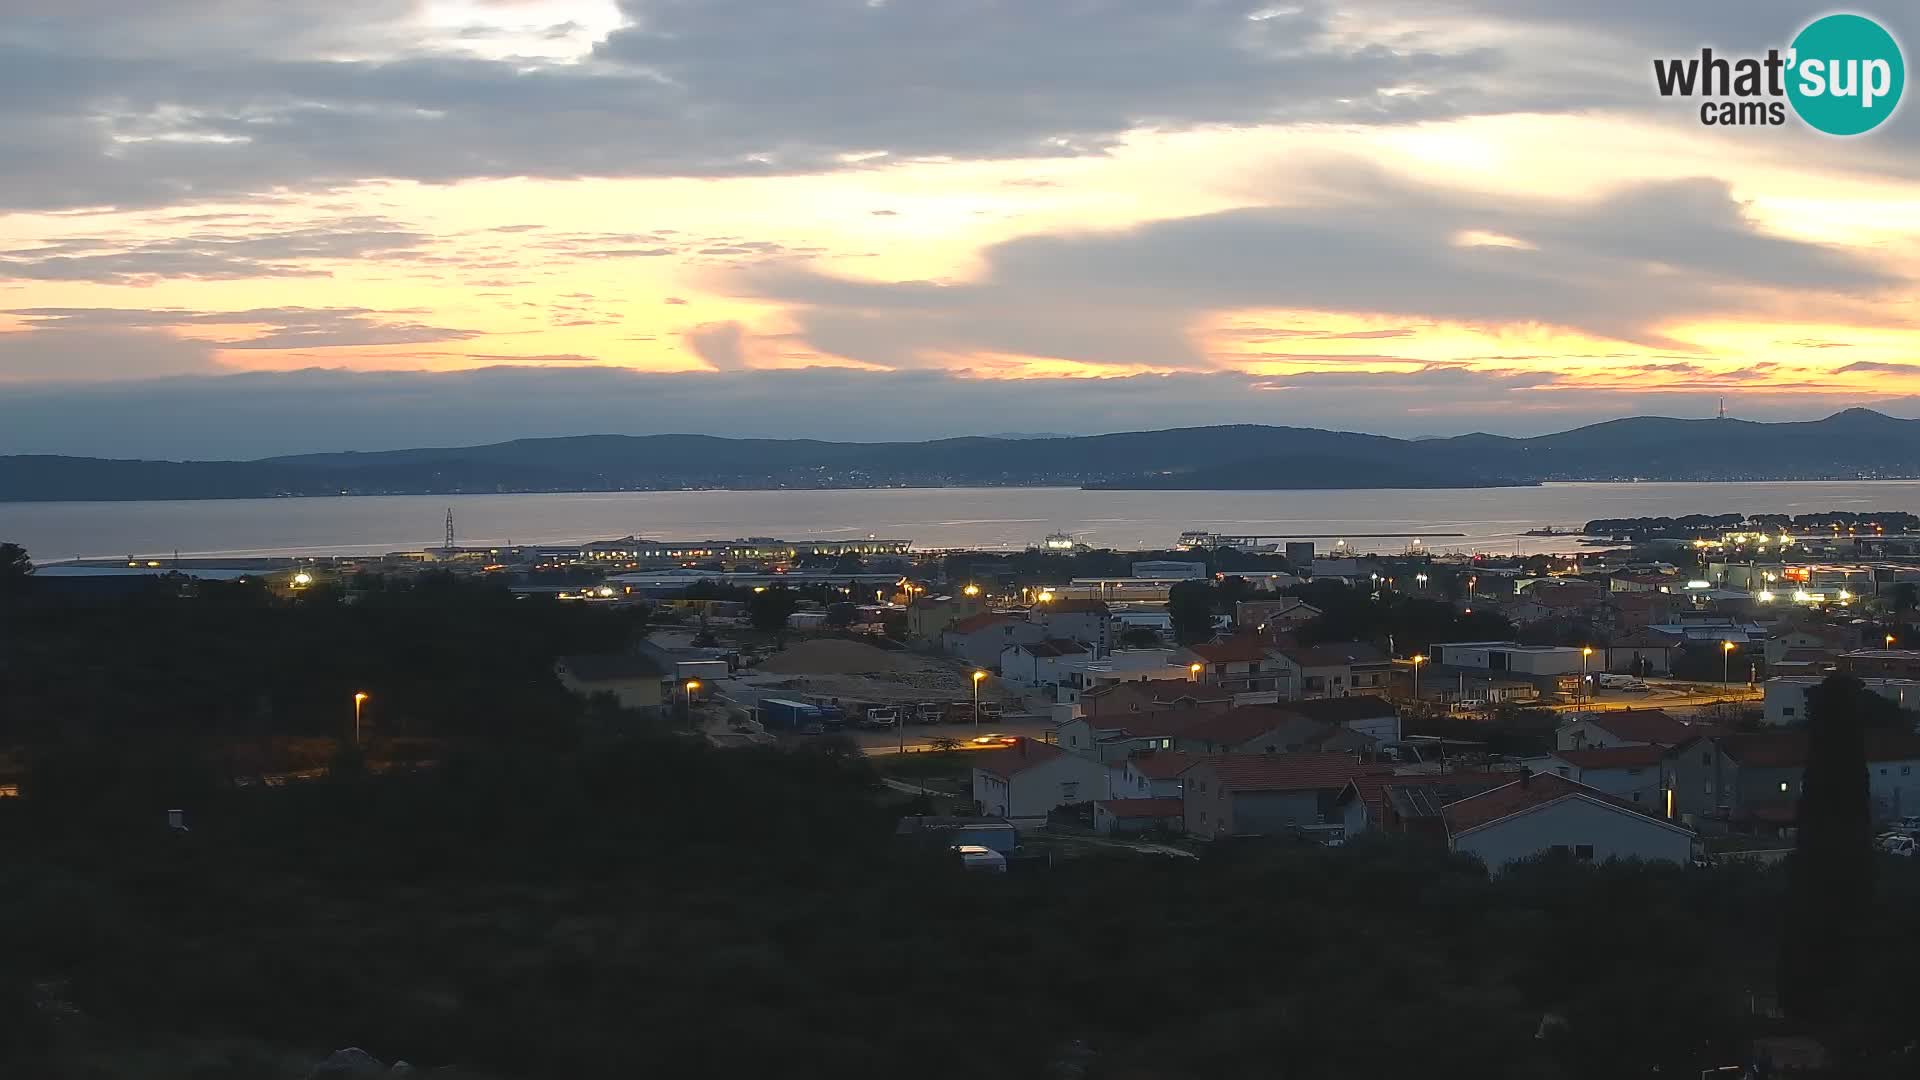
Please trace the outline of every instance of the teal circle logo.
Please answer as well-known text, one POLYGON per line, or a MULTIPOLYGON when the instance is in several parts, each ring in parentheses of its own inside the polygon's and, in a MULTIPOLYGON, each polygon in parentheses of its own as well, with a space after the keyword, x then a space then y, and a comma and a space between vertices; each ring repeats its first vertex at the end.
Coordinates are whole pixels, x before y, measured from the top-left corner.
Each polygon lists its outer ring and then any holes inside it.
POLYGON ((1846 136, 1861 134, 1881 125, 1896 109, 1904 88, 1904 60, 1897 40, 1874 20, 1856 14, 1833 14, 1819 18, 1800 31, 1791 44, 1788 96, 1796 113, 1810 126, 1829 135, 1846 136))

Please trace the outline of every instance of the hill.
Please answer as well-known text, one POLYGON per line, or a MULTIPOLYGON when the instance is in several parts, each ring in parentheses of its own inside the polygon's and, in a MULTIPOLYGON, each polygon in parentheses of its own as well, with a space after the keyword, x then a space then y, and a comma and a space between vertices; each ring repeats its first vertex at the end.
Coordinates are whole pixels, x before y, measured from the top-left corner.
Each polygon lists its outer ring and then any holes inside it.
POLYGON ((698 488, 803 489, 903 486, 1081 486, 1112 489, 1278 489, 1496 486, 1570 480, 1776 480, 1920 476, 1920 422, 1852 408, 1817 421, 1786 423, 1634 417, 1526 439, 1480 434, 1416 440, 1297 427, 1234 425, 1072 437, 978 437, 887 443, 725 438, 691 434, 601 435, 517 440, 480 446, 298 455, 250 461, 148 461, 36 456, 0 457, 0 501, 239 498, 304 495, 639 490, 698 488))

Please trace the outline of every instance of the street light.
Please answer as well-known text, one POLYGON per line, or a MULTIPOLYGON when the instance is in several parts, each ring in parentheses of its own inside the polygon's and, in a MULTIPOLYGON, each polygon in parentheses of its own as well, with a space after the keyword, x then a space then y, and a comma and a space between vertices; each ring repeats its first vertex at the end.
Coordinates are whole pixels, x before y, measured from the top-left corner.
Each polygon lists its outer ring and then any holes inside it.
POLYGON ((362 706, 371 696, 365 692, 357 692, 353 695, 354 713, 354 744, 357 750, 360 744, 362 706))
POLYGON ((1036 601, 1042 603, 1047 603, 1053 601, 1054 595, 1052 591, 1048 590, 1043 590, 1036 596, 1036 601))
POLYGON ((1582 677, 1577 697, 1579 705, 1582 709, 1587 702, 1589 694, 1588 688, 1589 682, 1589 660, 1594 651, 1591 646, 1582 646, 1582 677))
POLYGON ((1730 664, 1731 656, 1736 648, 1735 642, 1728 640, 1723 642, 1723 682, 1730 682, 1730 664))
POLYGON ((1413 668, 1413 697, 1416 703, 1419 701, 1419 677, 1420 667, 1426 659, 1424 655, 1416 654, 1411 657, 1413 668))
POLYGON ((963 590, 964 595, 971 597, 979 596, 980 591, 979 587, 975 584, 968 584, 963 590))
POLYGON ((1885 637, 1885 644, 1887 648, 1891 648, 1894 646, 1896 639, 1894 634, 1888 633, 1885 637))
POLYGON ((979 720, 980 716, 979 699, 980 684, 987 676, 987 672, 980 670, 976 670, 972 673, 973 701, 973 718, 976 736, 979 734, 979 720))
POLYGON ((1196 662, 1191 664, 1189 669, 1192 681, 1198 682, 1204 666, 1200 663, 1196 662))

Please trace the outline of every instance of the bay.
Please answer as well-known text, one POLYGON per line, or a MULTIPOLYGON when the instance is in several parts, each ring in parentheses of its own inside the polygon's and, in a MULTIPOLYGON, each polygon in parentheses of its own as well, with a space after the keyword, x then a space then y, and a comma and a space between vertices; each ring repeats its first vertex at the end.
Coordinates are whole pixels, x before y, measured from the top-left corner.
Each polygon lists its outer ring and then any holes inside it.
POLYGON ((1571 537, 1525 537, 1526 530, 1546 526, 1572 529, 1593 518, 1721 513, 1807 513, 1831 510, 1920 512, 1920 481, 1823 481, 1759 483, 1571 483, 1522 488, 1278 491, 1085 491, 1073 488, 981 488, 565 493, 86 503, 0 503, 0 540, 21 543, 41 563, 77 558, 381 553, 440 545, 446 510, 453 509, 460 544, 560 543, 634 535, 653 539, 702 540, 756 536, 786 539, 882 538, 911 540, 918 548, 1023 548, 1056 532, 1095 546, 1133 549, 1168 548, 1186 530, 1279 536, 1322 534, 1321 549, 1344 537, 1356 550, 1388 552, 1406 549, 1409 538, 1374 538, 1385 533, 1415 533, 1432 552, 1553 552, 1579 550, 1571 537))

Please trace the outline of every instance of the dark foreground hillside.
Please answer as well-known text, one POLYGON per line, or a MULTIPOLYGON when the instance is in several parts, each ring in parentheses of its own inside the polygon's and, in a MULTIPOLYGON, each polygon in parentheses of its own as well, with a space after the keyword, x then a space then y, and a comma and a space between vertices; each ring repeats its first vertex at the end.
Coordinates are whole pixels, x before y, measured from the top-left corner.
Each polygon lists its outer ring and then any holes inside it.
MULTIPOLYGON (((8 884, 0 901, 0 1074, 42 1077, 296 1077, 327 1051, 345 1046, 472 1075, 537 1078, 684 1075, 773 1077, 1040 1076, 1084 1043, 1090 1077, 1621 1077, 1687 1074, 1736 1058, 1741 1040, 1765 1024, 1748 1018, 1748 992, 1769 990, 1782 878, 1768 871, 1531 865, 1491 884, 1477 867, 1397 846, 1225 851, 1196 862, 1127 857, 1066 860, 1047 873, 984 880, 892 850, 889 818, 866 761, 832 745, 801 752, 712 750, 647 739, 588 753, 508 752, 458 756, 431 773, 224 792, 158 769, 121 768, 111 791, 88 786, 79 767, 0 807, 8 884), (169 835, 152 809, 170 800, 189 810, 190 834, 169 835), (1567 1026, 1536 1039, 1546 1012, 1567 1026)), ((1906 1041, 1910 973, 1920 955, 1906 926, 1920 883, 1899 872, 1883 888, 1883 1012, 1858 1018, 1858 1044, 1878 1048, 1906 1041)))

